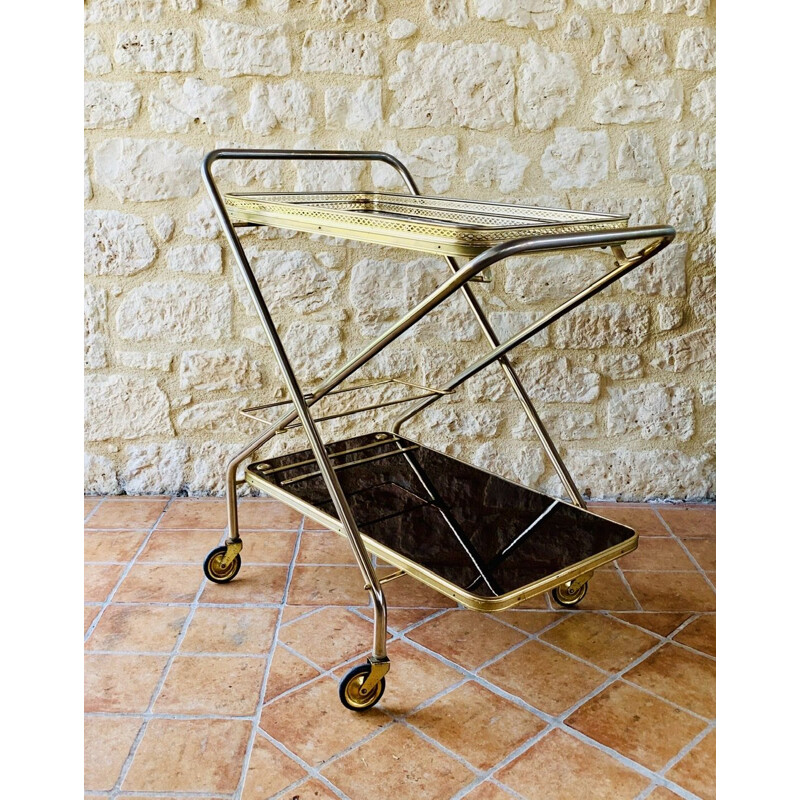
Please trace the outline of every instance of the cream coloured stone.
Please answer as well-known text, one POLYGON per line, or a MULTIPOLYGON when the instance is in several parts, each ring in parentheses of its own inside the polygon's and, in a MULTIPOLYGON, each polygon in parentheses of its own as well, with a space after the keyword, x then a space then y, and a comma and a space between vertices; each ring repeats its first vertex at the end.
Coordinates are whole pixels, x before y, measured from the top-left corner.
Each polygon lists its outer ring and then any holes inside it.
POLYGON ((670 166, 681 168, 686 168, 690 166, 695 162, 696 156, 696 149, 697 133, 693 131, 680 130, 673 133, 669 145, 669 160, 670 166))
POLYGON ((458 41, 451 44, 421 43, 413 50, 402 50, 397 59, 397 71, 389 76, 388 85, 394 92, 395 111, 390 118, 390 124, 402 128, 435 127, 453 125, 481 130, 493 130, 513 122, 514 86, 513 69, 515 54, 513 49, 495 42, 471 44, 458 41), (471 64, 470 70, 463 69, 465 64, 471 64))
POLYGON ((594 212, 630 216, 628 223, 631 227, 637 226, 663 223, 663 204, 659 197, 651 197, 641 194, 641 190, 634 195, 627 193, 621 197, 612 197, 606 194, 584 197, 578 201, 578 205, 581 209, 594 212))
POLYGON ((603 181, 608 177, 609 141, 606 131, 580 131, 575 128, 556 128, 555 133, 555 141, 546 148, 541 158, 542 169, 552 188, 557 189, 593 187, 603 181))
POLYGON ((327 128, 343 128, 351 130, 366 131, 376 130, 382 126, 383 115, 382 111, 381 84, 380 80, 368 80, 359 84, 355 90, 345 87, 339 86, 326 89, 324 99, 324 110, 327 128))
MULTIPOLYGON (((601 432, 597 422, 596 413, 592 411, 576 411, 568 409, 561 409, 557 411, 547 408, 542 415, 543 422, 556 438, 562 441, 572 441, 588 439, 595 439, 601 436, 601 432)), ((524 437, 533 440, 536 436, 527 419, 522 417, 521 424, 516 428, 512 429, 512 435, 518 438, 518 432, 523 433, 524 437)))
MULTIPOLYGON (((169 0, 171 6, 178 11, 191 13, 198 10, 200 6, 200 0, 169 0)), ((238 7, 244 7, 247 0, 222 0, 223 4, 239 4, 238 7)))
POLYGON ((183 280, 164 283, 148 283, 127 291, 120 304, 116 316, 117 333, 122 339, 140 341, 162 337, 173 342, 189 342, 201 340, 216 341, 229 335, 231 330, 231 292, 227 286, 213 287, 191 280, 183 280))
MULTIPOLYGON (((405 184, 399 173, 393 167, 381 162, 375 161, 370 164, 370 177, 376 189, 401 189, 405 188, 405 184)), ((400 160, 403 164, 407 165, 408 157, 404 151, 400 148, 396 140, 385 140, 381 145, 380 150, 394 156, 400 160)))
POLYGON ((613 0, 611 7, 614 14, 633 14, 641 11, 644 7, 646 0, 613 0))
POLYGON ((426 9, 429 20, 435 27, 441 30, 448 30, 465 24, 467 20, 466 0, 426 0, 426 9))
POLYGON ((613 380, 626 380, 634 378, 639 378, 643 376, 642 360, 640 355, 633 353, 627 353, 625 354, 603 354, 598 357, 598 366, 602 373, 613 380))
POLYGON ((161 80, 158 91, 151 93, 149 97, 149 107, 150 125, 153 130, 172 133, 189 131, 194 124, 200 123, 211 133, 226 131, 238 111, 234 92, 230 87, 208 85, 203 79, 191 77, 185 79, 182 84, 170 76, 161 80))
POLYGON ((96 183, 111 190, 120 201, 148 201, 190 197, 196 193, 200 186, 200 165, 202 153, 199 149, 185 145, 173 140, 149 139, 115 138, 105 140, 96 147, 94 160, 96 183))
MULTIPOLYGON (((462 296, 457 295, 446 300, 419 322, 415 332, 421 337, 432 336, 445 341, 462 342, 477 341, 480 335, 480 329, 462 296)), ((445 273, 441 271, 441 280, 436 283, 443 282, 445 273)))
POLYGON ((638 432, 643 439, 664 438, 674 437, 681 441, 689 440, 694 433, 693 390, 681 386, 647 383, 629 388, 609 387, 609 401, 607 409, 607 427, 609 435, 623 435, 638 432))
MULTIPOLYGON (((252 187, 262 189, 278 189, 282 188, 281 162, 273 160, 221 160, 214 165, 214 175, 222 187, 242 189, 252 187)), ((276 235, 281 233, 276 228, 256 227, 247 229, 239 229, 239 235, 276 235)), ((215 149, 246 149, 252 146, 252 139, 249 143, 226 140, 215 142, 215 149)), ((259 141, 259 147, 269 147, 269 144, 259 141)), ((209 210, 214 213, 209 204, 209 210)))
POLYGON ((108 342, 106 334, 107 308, 107 294, 105 289, 88 284, 84 284, 84 367, 91 369, 99 369, 108 366, 108 342))
POLYGON ((158 238, 163 242, 169 241, 174 233, 175 227, 175 221, 173 217, 168 214, 158 214, 152 218, 152 224, 158 238))
POLYGON ((660 25, 649 23, 643 26, 631 27, 622 27, 620 35, 620 47, 625 54, 628 62, 634 69, 659 74, 665 72, 670 65, 670 59, 665 48, 664 30, 660 25))
POLYGON ((188 212, 186 216, 187 223, 184 228, 184 233, 197 238, 210 239, 216 238, 221 232, 221 227, 215 210, 213 205, 208 197, 204 197, 197 206, 196 208, 188 212))
POLYGON ((216 243, 203 243, 177 246, 170 249, 167 254, 167 266, 172 271, 197 274, 204 273, 218 274, 222 272, 222 257, 221 246, 216 243))
POLYGON ((707 121, 711 119, 715 116, 716 106, 716 91, 715 78, 711 77, 703 80, 699 83, 692 93, 690 103, 690 109, 692 113, 702 121, 707 121))
MULTIPOLYGON (((239 11, 245 8, 247 4, 247 0, 205 0, 206 4, 210 3, 223 8, 228 11, 239 11)), ((199 0, 189 0, 189 2, 199 2, 199 0)))
POLYGON ((89 155, 88 144, 86 141, 84 144, 84 200, 90 200, 93 196, 93 188, 91 182, 89 167, 89 155))
POLYGON ((119 494, 120 490, 116 471, 111 460, 105 457, 86 453, 84 457, 84 492, 88 494, 110 495, 119 494))
MULTIPOLYGON (((471 403, 480 404, 488 402, 497 402, 511 397, 511 390, 508 382, 499 364, 495 363, 472 377, 463 385, 471 403)), ((455 374, 454 366, 451 362, 447 367, 455 374)))
POLYGON ((583 366, 574 365, 564 356, 543 355, 521 362, 518 366, 518 373, 526 388, 537 401, 548 402, 590 403, 598 399, 600 387, 600 375, 583 366))
POLYGON ((624 289, 642 294, 659 295, 670 297, 684 297, 686 293, 686 278, 685 265, 688 246, 686 242, 673 243, 642 266, 635 269, 622 278, 620 282, 624 289))
POLYGON ((664 14, 672 14, 684 12, 688 16, 705 17, 709 6, 709 0, 650 0, 650 8, 654 13, 659 11, 664 14))
POLYGON ((166 395, 153 378, 113 374, 109 375, 88 375, 85 380, 85 418, 84 433, 86 441, 98 441, 115 438, 131 439, 143 436, 165 434, 170 435, 174 432, 169 416, 169 403, 166 395))
MULTIPOLYGON (((489 318, 490 324, 501 341, 506 341, 536 321, 539 315, 529 311, 504 311, 502 312, 489 312, 489 318)), ((539 348, 546 347, 549 342, 549 328, 545 328, 527 340, 524 346, 539 348)))
POLYGON ((156 255, 156 248, 143 219, 135 215, 108 210, 86 210, 84 214, 84 270, 86 274, 105 275, 133 275, 147 268, 154 262, 156 255))
POLYGON ((409 20, 402 18, 397 18, 388 25, 387 32, 390 38, 397 40, 401 40, 409 38, 418 32, 418 26, 409 20))
POLYGON ((163 0, 88 0, 85 15, 85 21, 89 23, 130 21, 154 21, 159 19, 162 11, 163 0))
POLYGON ((715 275, 708 276, 698 276, 693 278, 689 294, 689 303, 696 317, 701 320, 706 320, 711 319, 715 316, 716 306, 716 296, 715 275))
POLYGON ((699 386, 699 393, 702 405, 707 406, 716 405, 716 386, 712 383, 706 383, 699 386))
POLYGON ((711 28, 705 27, 685 28, 680 34, 675 62, 675 67, 681 69, 707 72, 714 70, 716 52, 715 50, 716 44, 715 31, 711 28))
POLYGON ((665 304, 659 304, 657 308, 657 325, 659 330, 664 331, 673 330, 679 327, 683 321, 683 312, 681 308, 665 304))
POLYGON ((249 108, 243 119, 244 128, 255 133, 266 133, 278 126, 299 133, 308 133, 314 129, 315 123, 311 110, 312 94, 309 88, 299 81, 291 80, 276 84, 257 83, 251 87, 249 108))
POLYGON ((620 449, 609 452, 570 449, 566 455, 565 460, 582 495, 596 499, 615 499, 623 501, 640 500, 652 500, 668 498, 678 500, 701 500, 710 497, 714 490, 714 478, 713 463, 707 455, 693 456, 675 450, 654 450, 636 451, 620 449))
POLYGON ((170 371, 173 355, 168 353, 129 351, 117 351, 116 356, 116 360, 119 365, 128 368, 150 370, 155 370, 165 372, 170 371))
POLYGON ((651 362, 652 366, 674 372, 684 372, 688 370, 706 372, 713 371, 715 364, 715 338, 713 330, 707 327, 684 334, 675 338, 657 342, 656 347, 659 356, 651 362))
POLYGON ((202 20, 205 36, 205 40, 202 46, 203 63, 206 68, 218 71, 222 77, 233 77, 241 75, 269 75, 280 76, 289 75, 291 68, 291 60, 289 43, 282 26, 277 25, 256 27, 215 19, 202 20))
POLYGON ((133 82, 115 82, 85 81, 84 86, 84 128, 88 129, 101 128, 113 128, 128 127, 139 112, 141 101, 141 94, 133 82))
MULTIPOLYGON (((365 164, 360 161, 299 161, 295 164, 296 176, 294 190, 299 192, 330 191, 355 191, 361 187, 360 180, 365 164)), ((360 149, 349 145, 345 142, 340 142, 339 149, 360 149)), ((300 149, 311 144, 306 141, 298 141, 296 147, 300 149)))
POLYGON ((167 29, 159 32, 147 31, 129 31, 118 33, 114 51, 114 60, 117 65, 131 69, 137 72, 192 72, 195 67, 195 40, 193 31, 182 29, 167 29))
POLYGON ((381 45, 380 36, 375 32, 326 31, 310 31, 305 32, 301 54, 301 71, 313 73, 339 73, 372 77, 381 75, 380 52, 381 45))
POLYGON ((171 442, 138 446, 130 446, 125 449, 126 463, 121 473, 121 483, 125 493, 133 495, 160 494, 175 494, 183 488, 189 452, 188 446, 180 442, 171 442))
POLYGON ((691 175, 672 175, 670 179, 671 192, 667 206, 668 221, 680 232, 689 232, 702 231, 706 226, 705 212, 708 200, 705 183, 701 176, 691 175))
POLYGON ((565 0, 474 0, 474 8, 476 17, 493 21, 503 21, 510 26, 524 28, 533 25, 539 30, 545 30, 555 26, 557 15, 563 12, 565 7, 565 0))
POLYGON ((329 376, 337 366, 341 366, 344 353, 342 341, 341 326, 328 324, 295 320, 290 323, 282 335, 290 362, 299 380, 307 384, 319 381, 329 376))
POLYGON ((442 136, 440 137, 429 137, 421 141, 419 145, 409 156, 407 165, 413 176, 425 179, 427 185, 433 193, 442 193, 447 191, 453 178, 456 174, 457 162, 458 141, 455 136, 442 136))
POLYGON ((325 18, 335 22, 345 21, 354 18, 367 19, 376 23, 383 19, 383 8, 378 0, 318 0, 318 8, 321 15, 325 18))
POLYGON ((554 345, 559 348, 596 348, 608 346, 629 347, 639 346, 646 340, 649 333, 649 314, 646 306, 638 304, 622 304, 614 302, 580 306, 555 323, 554 345))
POLYGON ((349 300, 355 312, 354 318, 364 332, 369 334, 376 333, 388 323, 396 319, 411 307, 411 298, 414 288, 414 277, 409 263, 393 259, 379 259, 365 258, 360 260, 352 267, 350 279, 349 300))
POLYGON ((260 10, 276 13, 285 14, 289 9, 291 0, 258 0, 258 6, 260 10))
POLYGON ((475 451, 470 461, 476 466, 512 481, 527 486, 533 486, 544 472, 544 457, 540 448, 533 444, 510 443, 503 447, 504 443, 492 441, 481 444, 475 451))
POLYGON ((591 69, 594 74, 618 73, 630 66, 629 60, 621 45, 619 29, 615 26, 607 26, 603 33, 603 45, 599 53, 592 61, 591 69))
POLYGON ((455 407, 447 407, 438 403, 425 412, 426 418, 425 422, 432 432, 447 439, 454 435, 468 438, 473 437, 490 438, 497 435, 503 415, 501 411, 492 407, 471 408, 455 407))
POLYGON ((572 55, 568 53, 555 53, 530 39, 520 47, 521 64, 518 71, 517 114, 521 125, 528 130, 545 130, 564 114, 569 107, 575 104, 581 85, 581 80, 572 55))
MULTIPOLYGON (((195 402, 178 414, 176 420, 176 427, 181 432, 203 431, 217 433, 239 433, 241 426, 239 422, 240 416, 238 412, 244 404, 241 399, 224 399, 209 401, 195 402)), ((241 417, 242 423, 246 419, 241 417)))
POLYGON ((104 50, 98 33, 89 33, 85 35, 84 44, 84 70, 94 75, 103 75, 112 71, 112 64, 110 59, 104 50))
POLYGON ((97 333, 87 333, 84 338, 84 367, 87 369, 101 369, 108 366, 108 338, 105 334, 97 333))
MULTIPOLYGON (((187 472, 187 488, 190 494, 197 495, 214 495, 223 494, 225 490, 226 465, 234 455, 242 449, 243 443, 226 443, 215 441, 206 441, 191 448, 191 456, 190 467, 187 472)), ((241 480, 245 463, 237 471, 237 477, 241 480)))
POLYGON ((464 176, 469 183, 473 183, 485 188, 491 188, 495 187, 500 191, 505 193, 514 191, 520 188, 523 182, 525 171, 531 160, 527 155, 514 151, 509 141, 504 138, 498 138, 493 146, 475 145, 469 148, 468 164, 464 176))
POLYGON ((697 140, 696 157, 697 162, 702 169, 707 170, 713 170, 716 166, 716 137, 705 133, 700 133, 697 140))
POLYGON ((644 183, 654 186, 658 186, 664 183, 664 177, 658 155, 654 138, 649 134, 636 130, 631 130, 625 132, 625 139, 620 145, 617 155, 616 165, 618 174, 621 179, 644 183))
POLYGON ((589 39, 592 35, 592 28, 591 23, 588 18, 580 14, 573 14, 568 20, 564 27, 562 34, 562 39, 569 40, 573 39, 578 40, 589 39))
POLYGON ((506 292, 525 303, 533 303, 558 301, 562 302, 592 283, 604 274, 608 269, 598 260, 582 255, 565 252, 556 254, 531 257, 513 258, 506 262, 504 287, 506 292))
POLYGON ((178 368, 181 389, 186 390, 213 391, 223 389, 234 392, 239 392, 249 389, 259 388, 261 384, 260 372, 257 362, 252 361, 243 347, 233 350, 200 350, 184 351, 181 356, 178 368))
POLYGON ((594 121, 603 124, 611 123, 624 124, 635 122, 651 122, 663 119, 676 121, 680 119, 683 101, 682 83, 674 79, 639 81, 628 79, 608 85, 600 91, 593 101, 594 111, 592 117, 594 121))

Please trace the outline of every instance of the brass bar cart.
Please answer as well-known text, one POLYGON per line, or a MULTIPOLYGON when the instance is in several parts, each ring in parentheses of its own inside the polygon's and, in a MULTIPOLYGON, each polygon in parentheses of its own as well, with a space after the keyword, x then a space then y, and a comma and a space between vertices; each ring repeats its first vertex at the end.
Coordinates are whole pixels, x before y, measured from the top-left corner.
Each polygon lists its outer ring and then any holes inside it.
POLYGON ((245 470, 246 484, 283 502, 348 540, 375 612, 372 656, 341 679, 339 695, 346 708, 359 711, 376 705, 383 693, 390 662, 386 654, 387 606, 382 584, 406 573, 472 610, 501 611, 548 590, 560 605, 574 607, 584 598, 593 570, 637 548, 637 533, 589 511, 507 356, 515 348, 658 253, 672 241, 676 232, 669 226, 629 227, 625 216, 421 196, 408 169, 386 152, 226 149, 209 152, 202 165, 202 177, 275 356, 290 400, 243 409, 243 413, 268 427, 229 462, 226 472, 228 526, 226 543, 209 554, 203 567, 207 579, 221 584, 232 580, 240 570, 242 545, 237 518, 237 468, 278 433, 300 426, 308 439, 308 449, 250 463, 245 470), (237 233, 239 227, 265 225, 442 255, 449 267, 450 276, 312 392, 302 390, 237 233), (401 436, 402 425, 494 363, 498 364, 565 488, 570 502, 546 496, 401 436), (496 336, 469 283, 484 280, 490 267, 511 256, 602 247, 614 261, 607 273, 505 341, 496 336), (343 387, 342 383, 457 291, 463 295, 489 345, 487 353, 437 389, 391 378, 343 387), (382 162, 398 172, 409 192, 220 193, 211 170, 219 160, 344 161, 382 162), (400 403, 412 403, 390 429, 326 443, 319 432, 318 422, 400 403), (313 417, 310 410, 325 397, 336 396, 339 403, 365 389, 373 390, 368 403, 313 417), (398 570, 379 580, 370 554, 374 554, 398 570), (282 404, 290 408, 271 424, 265 417, 282 404), (390 396, 375 403, 375 391, 390 396), (640 246, 627 256, 624 246, 640 246))

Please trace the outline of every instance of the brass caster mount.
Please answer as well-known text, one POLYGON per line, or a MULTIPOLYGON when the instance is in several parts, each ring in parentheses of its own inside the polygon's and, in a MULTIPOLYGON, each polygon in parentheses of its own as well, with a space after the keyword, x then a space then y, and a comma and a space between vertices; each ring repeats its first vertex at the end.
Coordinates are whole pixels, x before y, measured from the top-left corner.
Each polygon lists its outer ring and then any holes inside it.
POLYGON ((559 605, 566 608, 571 608, 577 606, 585 597, 588 591, 588 583, 591 573, 566 582, 552 590, 552 596, 554 601, 559 605))
POLYGON ((241 566, 240 552, 242 548, 242 539, 233 540, 229 538, 224 545, 211 551, 206 558, 202 568, 207 579, 216 583, 227 583, 235 577, 241 566))
POLYGON ((349 671, 342 679, 339 686, 339 696, 342 703, 346 708, 356 711, 365 711, 374 706, 381 698, 385 689, 385 677, 391 667, 388 659, 380 660, 369 658, 367 663, 358 665, 349 671))

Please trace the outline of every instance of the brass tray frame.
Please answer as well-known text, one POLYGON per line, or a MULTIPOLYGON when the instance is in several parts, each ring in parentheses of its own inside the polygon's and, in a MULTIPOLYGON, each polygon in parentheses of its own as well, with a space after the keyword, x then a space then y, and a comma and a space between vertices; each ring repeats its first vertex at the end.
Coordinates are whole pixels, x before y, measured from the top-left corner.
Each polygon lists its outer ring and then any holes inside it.
POLYGON ((629 216, 595 213, 383 192, 296 192, 292 193, 229 193, 223 198, 232 222, 242 224, 270 225, 287 229, 317 233, 425 252, 458 256, 473 256, 495 245, 520 238, 560 233, 577 233, 624 229, 629 216))
POLYGON ((405 165, 389 153, 372 151, 276 150, 213 150, 204 159, 201 175, 273 352, 293 407, 272 423, 229 461, 225 472, 228 536, 224 546, 211 552, 203 565, 207 578, 224 584, 238 573, 242 544, 238 524, 238 487, 246 482, 284 501, 347 538, 373 604, 373 647, 367 664, 348 672, 340 687, 340 698, 349 709, 364 710, 379 701, 389 665, 386 651, 388 604, 369 551, 374 552, 401 570, 382 581, 407 573, 475 610, 500 610, 551 588, 558 603, 574 606, 583 596, 592 570, 636 547, 636 534, 618 546, 502 597, 476 600, 474 596, 361 534, 315 420, 310 409, 457 291, 463 295, 489 346, 488 351, 437 390, 413 401, 410 409, 391 426, 397 436, 403 424, 489 366, 497 362, 573 505, 589 515, 586 505, 507 354, 660 252, 674 239, 675 229, 664 225, 626 227, 627 217, 423 197, 405 165), (235 228, 263 224, 442 254, 451 276, 308 394, 303 392, 235 228), (513 256, 540 254, 582 248, 603 248, 614 260, 609 271, 503 342, 493 329, 469 282, 483 277, 494 264, 513 256), (408 190, 408 195, 372 192, 318 193, 227 194, 223 199, 211 170, 218 160, 329 161, 382 162, 398 172, 408 190), (249 469, 247 481, 237 479, 238 466, 275 436, 299 421, 338 519, 293 497, 291 492, 254 479, 249 469), (460 265, 453 255, 468 255, 471 260, 460 265), (629 256, 623 246, 643 243, 629 256))

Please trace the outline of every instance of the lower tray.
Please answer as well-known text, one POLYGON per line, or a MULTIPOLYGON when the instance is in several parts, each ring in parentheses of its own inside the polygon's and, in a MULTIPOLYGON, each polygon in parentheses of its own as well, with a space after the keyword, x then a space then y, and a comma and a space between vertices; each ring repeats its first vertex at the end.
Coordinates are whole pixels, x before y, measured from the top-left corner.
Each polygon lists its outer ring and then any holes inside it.
MULTIPOLYGON (((402 437, 386 433, 375 433, 326 445, 368 550, 467 607, 484 611, 502 610, 589 572, 636 548, 638 536, 632 529, 556 499, 521 486, 402 437)), ((285 502, 340 534, 344 533, 310 449, 251 464, 245 473, 248 483, 285 502)))

